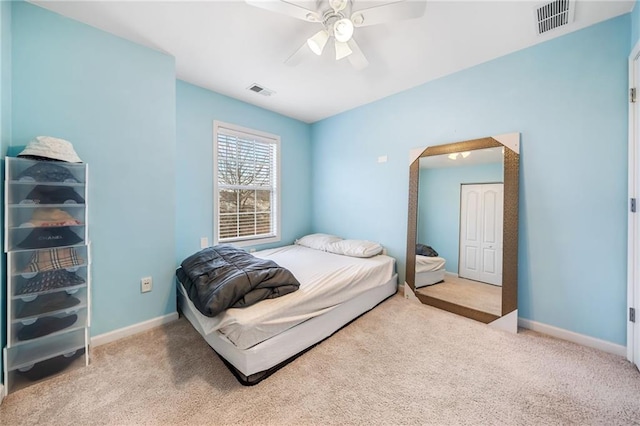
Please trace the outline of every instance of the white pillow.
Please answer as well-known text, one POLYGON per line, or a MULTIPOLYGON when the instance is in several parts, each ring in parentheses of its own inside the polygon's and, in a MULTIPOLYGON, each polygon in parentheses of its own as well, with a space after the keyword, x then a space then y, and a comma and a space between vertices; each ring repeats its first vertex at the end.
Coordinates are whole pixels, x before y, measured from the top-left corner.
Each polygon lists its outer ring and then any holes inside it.
POLYGON ((345 239, 331 243, 327 249, 327 251, 338 254, 354 257, 368 258, 382 253, 383 248, 379 243, 363 240, 349 240, 345 239))
POLYGON ((295 244, 318 250, 327 251, 328 245, 329 247, 332 243, 339 242, 343 238, 333 235, 319 233, 313 234, 307 235, 295 241, 295 244))

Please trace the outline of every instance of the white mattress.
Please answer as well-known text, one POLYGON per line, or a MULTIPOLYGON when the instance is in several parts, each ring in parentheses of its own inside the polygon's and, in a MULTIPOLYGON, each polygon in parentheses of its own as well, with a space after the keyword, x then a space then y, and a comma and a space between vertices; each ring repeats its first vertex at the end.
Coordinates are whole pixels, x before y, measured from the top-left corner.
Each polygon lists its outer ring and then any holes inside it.
POLYGON ((432 271, 440 270, 445 268, 446 260, 441 257, 432 257, 428 256, 416 255, 416 273, 432 271))
POLYGON ((265 300, 246 308, 232 308, 214 317, 206 317, 196 310, 195 319, 198 323, 198 328, 205 337, 212 333, 220 333, 230 342, 240 349, 247 349, 288 329, 307 320, 331 311, 344 302, 374 288, 388 283, 394 274, 394 259, 385 255, 380 255, 369 258, 358 258, 334 254, 295 245, 252 253, 257 257, 269 259, 290 270, 302 285, 297 291, 278 298, 265 300))

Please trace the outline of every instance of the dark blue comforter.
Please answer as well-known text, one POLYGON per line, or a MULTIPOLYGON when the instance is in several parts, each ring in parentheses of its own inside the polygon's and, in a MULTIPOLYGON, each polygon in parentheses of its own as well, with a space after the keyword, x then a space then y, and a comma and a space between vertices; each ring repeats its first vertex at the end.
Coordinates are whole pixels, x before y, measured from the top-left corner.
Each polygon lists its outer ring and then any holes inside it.
POLYGON ((184 260, 176 274, 196 308, 204 315, 212 317, 231 307, 240 308, 252 305, 262 300, 282 296, 298 289, 300 284, 290 271, 278 265, 273 261, 258 258, 242 250, 229 245, 216 245, 202 250, 184 260))

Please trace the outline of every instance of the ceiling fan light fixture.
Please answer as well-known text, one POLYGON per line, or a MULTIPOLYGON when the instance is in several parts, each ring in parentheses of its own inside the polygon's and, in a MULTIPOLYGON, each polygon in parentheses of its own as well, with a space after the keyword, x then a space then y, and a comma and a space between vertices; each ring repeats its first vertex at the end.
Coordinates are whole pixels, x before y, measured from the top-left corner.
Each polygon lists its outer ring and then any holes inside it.
POLYGON ((353 35, 354 30, 354 26, 352 22, 348 18, 344 18, 335 22, 334 27, 334 36, 336 40, 340 42, 345 43, 350 40, 353 35))
POLYGON ((337 40, 336 40, 335 44, 336 56, 336 60, 339 60, 344 58, 348 56, 353 53, 352 50, 347 43, 341 42, 337 40))
POLYGON ((360 13, 356 13, 351 17, 351 21, 352 21, 354 25, 362 25, 364 22, 364 16, 360 13))
POLYGON ((342 10, 346 8, 348 1, 349 0, 330 0, 329 3, 330 7, 336 12, 342 11, 342 10))
POLYGON ((468 151, 464 152, 461 153, 461 154, 463 158, 466 158, 472 153, 468 151))
POLYGON ((452 160, 456 160, 458 155, 458 153, 453 153, 448 155, 448 158, 452 160))
POLYGON ((328 40, 329 36, 328 32, 325 30, 321 30, 313 36, 306 41, 310 49, 317 55, 321 55, 324 48, 328 40))

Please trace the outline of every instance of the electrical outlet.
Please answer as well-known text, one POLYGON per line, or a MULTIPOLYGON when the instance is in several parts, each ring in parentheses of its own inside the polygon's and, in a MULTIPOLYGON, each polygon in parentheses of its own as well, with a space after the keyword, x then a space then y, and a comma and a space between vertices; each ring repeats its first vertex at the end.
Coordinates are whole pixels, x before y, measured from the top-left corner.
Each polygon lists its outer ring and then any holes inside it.
POLYGON ((204 249, 205 248, 209 247, 208 237, 201 237, 200 242, 200 248, 204 249))
POLYGON ((141 279, 141 291, 142 293, 146 292, 150 292, 152 289, 152 277, 145 277, 141 279))

